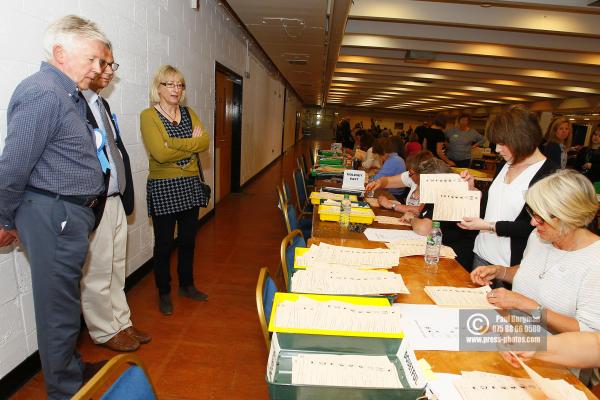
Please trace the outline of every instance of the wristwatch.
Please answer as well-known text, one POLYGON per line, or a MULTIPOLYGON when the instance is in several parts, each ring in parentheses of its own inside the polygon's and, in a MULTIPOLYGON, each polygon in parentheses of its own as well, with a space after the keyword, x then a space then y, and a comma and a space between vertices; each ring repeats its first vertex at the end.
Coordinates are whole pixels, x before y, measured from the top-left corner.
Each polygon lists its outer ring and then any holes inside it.
POLYGON ((540 306, 533 310, 532 310, 530 314, 534 323, 541 323, 544 315, 544 310, 545 312, 543 305, 540 305, 540 306))

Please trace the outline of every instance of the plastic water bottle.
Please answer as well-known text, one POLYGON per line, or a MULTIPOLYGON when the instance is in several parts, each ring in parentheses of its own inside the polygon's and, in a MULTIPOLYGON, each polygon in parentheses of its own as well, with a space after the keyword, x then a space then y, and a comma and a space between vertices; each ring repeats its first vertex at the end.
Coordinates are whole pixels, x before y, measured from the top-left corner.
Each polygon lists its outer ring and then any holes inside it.
POLYGON ((440 222, 434 221, 432 225, 432 228, 426 239, 426 247, 424 259, 426 266, 426 272, 437 273, 437 265, 439 261, 439 257, 442 243, 442 232, 440 228, 440 222))
POLYGON ((351 203, 350 199, 348 194, 344 194, 344 198, 341 202, 340 215, 340 226, 343 228, 348 228, 348 227, 350 223, 351 203))

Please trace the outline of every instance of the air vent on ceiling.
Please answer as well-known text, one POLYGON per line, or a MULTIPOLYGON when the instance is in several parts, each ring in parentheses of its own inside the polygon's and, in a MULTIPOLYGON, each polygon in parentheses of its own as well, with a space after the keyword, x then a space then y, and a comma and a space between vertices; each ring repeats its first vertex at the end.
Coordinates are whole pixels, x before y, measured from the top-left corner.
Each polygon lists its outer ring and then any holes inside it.
POLYGON ((429 84, 433 83, 433 80, 423 79, 415 79, 414 82, 416 82, 424 84, 429 84))
POLYGON ((421 63, 425 64, 434 61, 436 57, 436 53, 427 51, 412 50, 408 50, 405 55, 405 61, 412 63, 421 63))
POLYGON ((290 64, 293 65, 306 65, 310 59, 310 55, 305 53, 291 53, 287 52, 280 55, 290 64))

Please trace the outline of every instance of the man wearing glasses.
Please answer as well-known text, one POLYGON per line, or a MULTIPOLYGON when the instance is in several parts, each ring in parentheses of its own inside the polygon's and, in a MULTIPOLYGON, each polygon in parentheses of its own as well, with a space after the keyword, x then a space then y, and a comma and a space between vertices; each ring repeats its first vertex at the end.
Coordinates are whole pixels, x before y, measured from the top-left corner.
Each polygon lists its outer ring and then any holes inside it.
POLYGON ((52 400, 71 398, 81 386, 84 379, 97 369, 83 364, 76 347, 80 326, 80 289, 81 269, 88 251, 88 237, 94 226, 95 219, 94 210, 100 195, 105 192, 104 178, 96 149, 94 134, 86 122, 86 103, 81 94, 101 72, 107 39, 94 23, 76 16, 66 16, 51 24, 44 35, 44 47, 48 61, 42 63, 39 71, 22 81, 15 89, 7 110, 7 136, 0 163, 0 246, 10 245, 18 236, 30 262, 38 345, 48 398, 52 400))
POLYGON ((94 129, 97 136, 104 143, 108 164, 109 176, 103 210, 98 227, 90 237, 90 247, 81 282, 81 297, 83 314, 92 340, 96 343, 118 352, 128 352, 137 350, 141 343, 148 343, 152 339, 149 335, 133 327, 130 317, 130 311, 124 291, 126 272, 127 216, 133 212, 134 204, 133 184, 129 158, 123 143, 115 114, 111 114, 110 107, 107 101, 98 94, 110 84, 119 65, 114 60, 110 43, 105 49, 106 64, 101 74, 97 76, 83 94, 88 104, 87 119, 94 129))

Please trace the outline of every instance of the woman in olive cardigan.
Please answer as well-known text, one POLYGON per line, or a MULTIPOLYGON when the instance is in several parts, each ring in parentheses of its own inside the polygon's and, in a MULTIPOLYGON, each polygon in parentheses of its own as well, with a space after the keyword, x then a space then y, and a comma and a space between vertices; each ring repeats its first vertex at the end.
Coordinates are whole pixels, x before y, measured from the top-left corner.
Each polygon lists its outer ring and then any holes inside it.
POLYGON ((193 263, 197 220, 202 193, 197 160, 198 153, 207 150, 209 145, 209 136, 198 117, 190 108, 181 106, 185 91, 185 82, 182 74, 172 66, 166 65, 159 68, 152 85, 150 95, 154 106, 141 112, 141 127, 142 137, 149 154, 149 174, 147 182, 147 193, 148 213, 152 218, 155 238, 154 251, 154 267, 155 279, 159 294, 159 310, 166 315, 171 315, 173 311, 170 293, 170 252, 174 244, 174 234, 176 224, 178 235, 178 263, 179 295, 200 301, 206 301, 209 296, 195 288, 193 277, 193 263))

